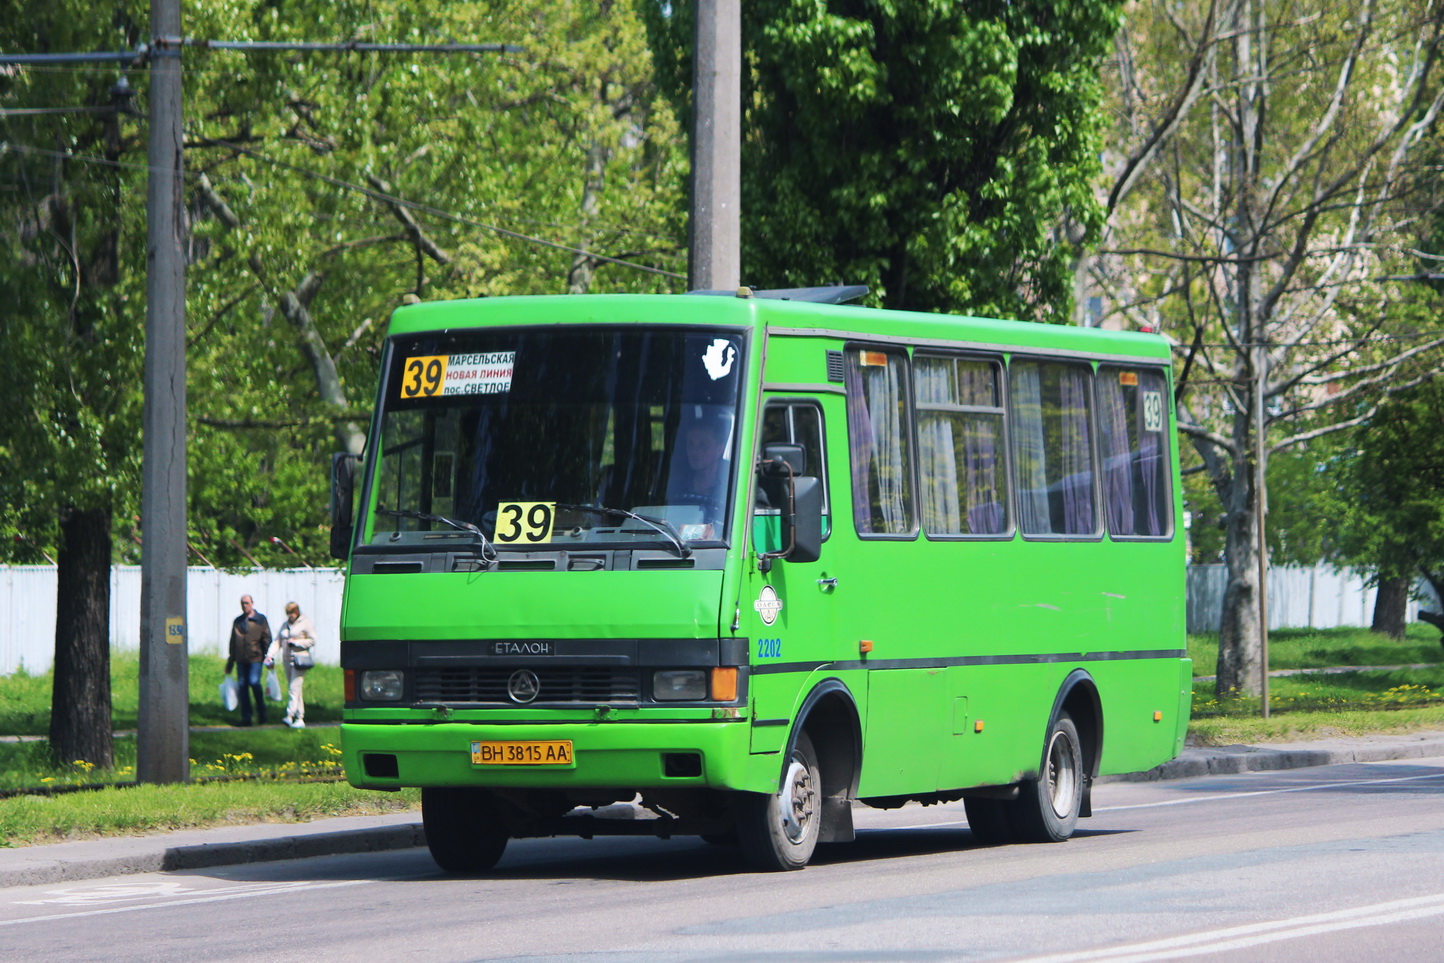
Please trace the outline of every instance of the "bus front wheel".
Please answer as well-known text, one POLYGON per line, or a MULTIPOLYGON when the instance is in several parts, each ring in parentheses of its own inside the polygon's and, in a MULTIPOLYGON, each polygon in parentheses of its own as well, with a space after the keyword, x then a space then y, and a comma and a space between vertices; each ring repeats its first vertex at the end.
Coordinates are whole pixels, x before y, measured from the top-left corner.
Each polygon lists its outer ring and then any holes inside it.
POLYGON ((1060 842, 1069 838, 1075 829, 1081 807, 1085 774, 1081 741, 1075 724, 1067 713, 1060 713, 1050 726, 1042 770, 1037 779, 1023 780, 1019 798, 1013 802, 1011 814, 1014 833, 1022 842, 1060 842))
POLYGON ((745 860, 756 868, 769 871, 803 869, 811 859, 820 835, 821 807, 821 775, 815 751, 809 736, 804 732, 798 734, 778 791, 769 795, 747 794, 737 811, 737 835, 745 860))
POLYGON ((434 860, 443 871, 454 873, 475 873, 488 871, 498 862, 506 846, 509 835, 496 811, 490 794, 482 790, 459 788, 422 788, 422 820, 428 848, 434 860))

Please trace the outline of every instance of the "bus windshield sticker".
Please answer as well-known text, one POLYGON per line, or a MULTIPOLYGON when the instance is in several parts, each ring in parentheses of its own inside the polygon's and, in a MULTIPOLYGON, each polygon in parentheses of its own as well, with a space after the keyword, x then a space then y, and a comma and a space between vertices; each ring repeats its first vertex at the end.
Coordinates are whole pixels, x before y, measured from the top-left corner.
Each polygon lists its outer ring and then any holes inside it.
POLYGON ((753 608, 759 615, 764 624, 770 626, 776 622, 778 615, 783 607, 783 602, 778 597, 774 589, 769 585, 764 585, 757 600, 753 604, 753 608))
POLYGON ((404 399, 479 394, 502 394, 510 391, 516 351, 417 356, 407 359, 404 365, 400 388, 400 397, 404 399))
POLYGON ((702 358, 705 369, 711 380, 716 381, 726 376, 731 372, 736 356, 736 349, 727 338, 716 338, 708 347, 704 353, 702 358))
POLYGON ((555 502, 512 502, 498 504, 495 539, 496 544, 536 544, 551 541, 555 516, 555 502))
POLYGON ((886 367, 888 363, 888 356, 885 352, 879 351, 868 351, 864 350, 859 352, 859 362, 861 367, 886 367))
POLYGON ((1136 387, 1138 384, 1138 373, 1131 371, 1121 371, 1119 374, 1119 384, 1122 386, 1131 386, 1136 387))
POLYGON ((1141 391, 1144 429, 1149 432, 1161 432, 1164 427, 1164 409, 1162 393, 1157 391, 1141 391))

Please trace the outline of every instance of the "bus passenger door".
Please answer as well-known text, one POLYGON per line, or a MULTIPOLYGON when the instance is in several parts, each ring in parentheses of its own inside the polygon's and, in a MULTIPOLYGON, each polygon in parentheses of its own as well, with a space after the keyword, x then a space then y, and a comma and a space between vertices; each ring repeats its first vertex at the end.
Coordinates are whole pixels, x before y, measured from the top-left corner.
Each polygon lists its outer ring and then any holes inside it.
MULTIPOLYGON (((762 417, 760 448, 774 442, 801 445, 806 459, 804 474, 822 480, 824 543, 818 561, 804 562, 775 558, 766 572, 761 570, 767 563, 751 566, 741 605, 745 630, 751 639, 752 752, 781 752, 796 720, 791 717, 803 693, 799 689, 817 665, 836 660, 835 574, 826 542, 831 514, 823 406, 816 399, 791 397, 767 401, 762 417)), ((782 486, 773 484, 771 495, 758 483, 752 533, 754 554, 783 550, 780 521, 782 505, 774 504, 782 486)))

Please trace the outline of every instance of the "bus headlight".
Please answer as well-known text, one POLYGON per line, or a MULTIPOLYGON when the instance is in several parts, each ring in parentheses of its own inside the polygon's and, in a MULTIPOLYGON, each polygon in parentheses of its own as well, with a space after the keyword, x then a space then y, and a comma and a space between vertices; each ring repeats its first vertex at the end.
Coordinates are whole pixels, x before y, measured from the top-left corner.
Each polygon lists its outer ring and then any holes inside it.
POLYGON ((401 700, 403 691, 403 672, 396 670, 371 670, 360 673, 360 699, 367 701, 393 702, 401 700))
POLYGON ((708 688, 706 671, 698 669, 670 669, 655 671, 653 677, 653 696, 656 701, 701 701, 707 698, 708 688))

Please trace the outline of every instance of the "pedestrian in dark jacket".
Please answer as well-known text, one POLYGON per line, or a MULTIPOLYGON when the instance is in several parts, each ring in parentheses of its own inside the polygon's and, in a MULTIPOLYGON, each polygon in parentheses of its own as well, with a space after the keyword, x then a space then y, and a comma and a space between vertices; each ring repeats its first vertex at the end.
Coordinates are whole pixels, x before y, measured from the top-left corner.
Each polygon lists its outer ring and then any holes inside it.
POLYGON ((251 595, 243 595, 240 600, 242 614, 234 620, 230 640, 229 656, 226 666, 227 674, 235 667, 239 684, 239 703, 241 711, 241 726, 250 726, 252 722, 252 695, 256 705, 255 715, 260 724, 266 724, 266 710, 262 687, 263 662, 272 640, 271 631, 265 616, 256 611, 251 595))

